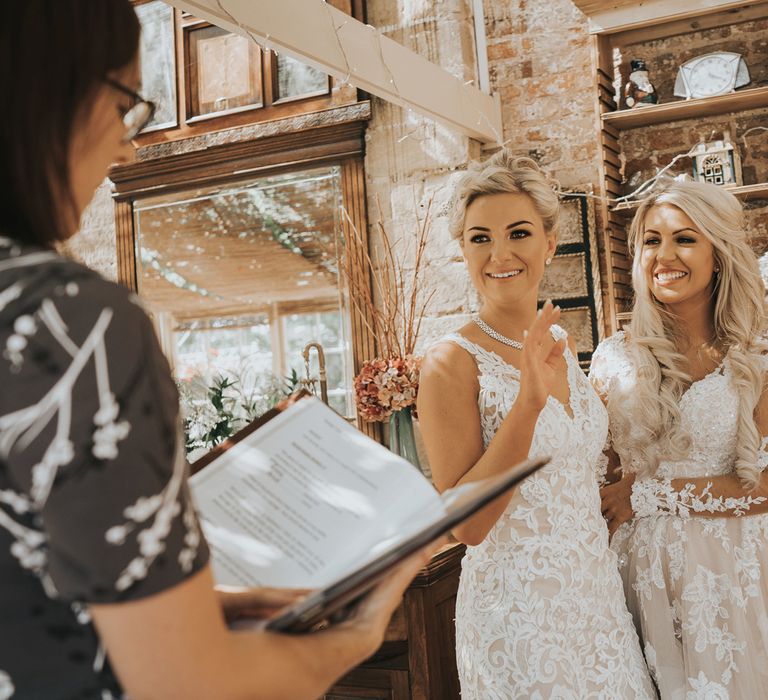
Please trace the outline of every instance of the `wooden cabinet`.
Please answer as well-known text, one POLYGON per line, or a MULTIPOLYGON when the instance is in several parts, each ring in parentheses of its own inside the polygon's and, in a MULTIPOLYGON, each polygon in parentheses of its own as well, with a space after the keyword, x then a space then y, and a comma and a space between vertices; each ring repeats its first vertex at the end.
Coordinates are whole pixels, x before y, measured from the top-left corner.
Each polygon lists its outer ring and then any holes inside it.
POLYGON ((417 576, 407 590, 402 604, 394 614, 381 649, 370 659, 343 678, 324 696, 324 700, 368 700, 374 698, 392 700, 459 700, 459 686, 455 657, 455 601, 464 546, 453 542, 443 547, 417 576))
MULTIPOLYGON (((743 185, 730 189, 746 203, 747 224, 754 250, 760 255, 768 249, 768 132, 764 131, 768 110, 768 1, 727 2, 649 3, 647 10, 615 9, 614 4, 597 0, 580 0, 576 3, 592 16, 596 98, 598 106, 597 130, 600 147, 600 196, 612 201, 625 195, 701 141, 720 140, 726 132, 741 155, 743 185), (751 84, 732 93, 705 98, 684 100, 672 95, 678 66, 693 57, 716 51, 730 51, 742 54, 750 70, 751 84), (625 110, 619 96, 628 77, 631 59, 644 59, 661 101, 657 104, 625 110), (659 13, 655 17, 650 14, 653 5, 659 13)), ((604 281, 609 303, 606 308, 607 330, 612 333, 625 321, 632 304, 630 252, 627 245, 627 231, 637 203, 602 202, 599 207, 608 275, 604 281)), ((679 158, 672 172, 692 172, 691 158, 679 158)))

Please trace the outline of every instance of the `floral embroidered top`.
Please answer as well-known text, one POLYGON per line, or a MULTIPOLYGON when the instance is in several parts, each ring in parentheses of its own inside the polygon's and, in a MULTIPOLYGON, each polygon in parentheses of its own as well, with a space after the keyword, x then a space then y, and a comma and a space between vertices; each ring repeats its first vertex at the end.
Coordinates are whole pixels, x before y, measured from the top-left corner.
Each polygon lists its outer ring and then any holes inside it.
POLYGON ((179 439, 177 394, 149 320, 134 295, 88 269, 48 251, 23 247, 0 237, 0 570, 0 698, 120 698, 121 689, 110 669, 88 616, 87 605, 117 603, 148 596, 177 584, 204 566, 209 556, 187 491, 185 455, 179 439))

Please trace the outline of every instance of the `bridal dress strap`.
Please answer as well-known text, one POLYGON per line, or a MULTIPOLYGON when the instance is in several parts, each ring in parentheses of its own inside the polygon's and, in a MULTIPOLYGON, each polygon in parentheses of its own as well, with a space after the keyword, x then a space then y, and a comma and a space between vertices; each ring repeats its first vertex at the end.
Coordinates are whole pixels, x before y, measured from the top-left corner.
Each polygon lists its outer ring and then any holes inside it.
POLYGON ((515 376, 519 376, 519 370, 515 367, 501 358, 497 353, 487 350, 458 333, 452 333, 442 338, 440 342, 452 342, 464 349, 474 358, 480 375, 494 375, 498 374, 500 368, 505 372, 511 371, 515 376))

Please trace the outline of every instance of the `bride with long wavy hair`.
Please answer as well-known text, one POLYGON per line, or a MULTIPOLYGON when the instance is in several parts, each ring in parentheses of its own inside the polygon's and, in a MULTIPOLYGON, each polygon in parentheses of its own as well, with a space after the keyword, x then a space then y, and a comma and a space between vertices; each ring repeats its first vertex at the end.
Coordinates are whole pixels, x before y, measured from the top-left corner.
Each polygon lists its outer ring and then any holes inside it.
POLYGON ((603 506, 621 566, 629 607, 636 620, 649 664, 663 698, 755 698, 768 696, 766 668, 768 643, 768 542, 768 411, 765 289, 756 258, 749 245, 742 207, 736 198, 721 187, 702 183, 668 182, 640 205, 629 232, 634 256, 632 275, 635 299, 630 327, 603 342, 595 353, 590 378, 608 405, 610 421, 609 478, 624 476, 602 490, 603 506))

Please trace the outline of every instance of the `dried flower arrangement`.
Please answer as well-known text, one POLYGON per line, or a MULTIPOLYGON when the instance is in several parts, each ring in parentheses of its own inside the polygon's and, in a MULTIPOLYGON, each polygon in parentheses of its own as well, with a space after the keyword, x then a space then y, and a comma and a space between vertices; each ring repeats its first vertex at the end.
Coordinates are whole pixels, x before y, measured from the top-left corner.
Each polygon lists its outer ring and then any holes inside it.
POLYGON ((376 224, 382 242, 380 259, 373 260, 364 241, 348 215, 344 211, 350 236, 354 236, 356 245, 351 246, 347 243, 342 269, 349 291, 349 297, 372 335, 378 342, 380 355, 364 363, 354 381, 357 408, 363 419, 370 421, 386 421, 396 412, 415 406, 421 361, 414 353, 422 321, 435 290, 426 293, 417 283, 427 265, 425 251, 431 223, 430 214, 432 200, 430 199, 416 237, 413 264, 407 268, 397 249, 403 243, 402 239, 392 240, 387 234, 381 216, 376 224))

